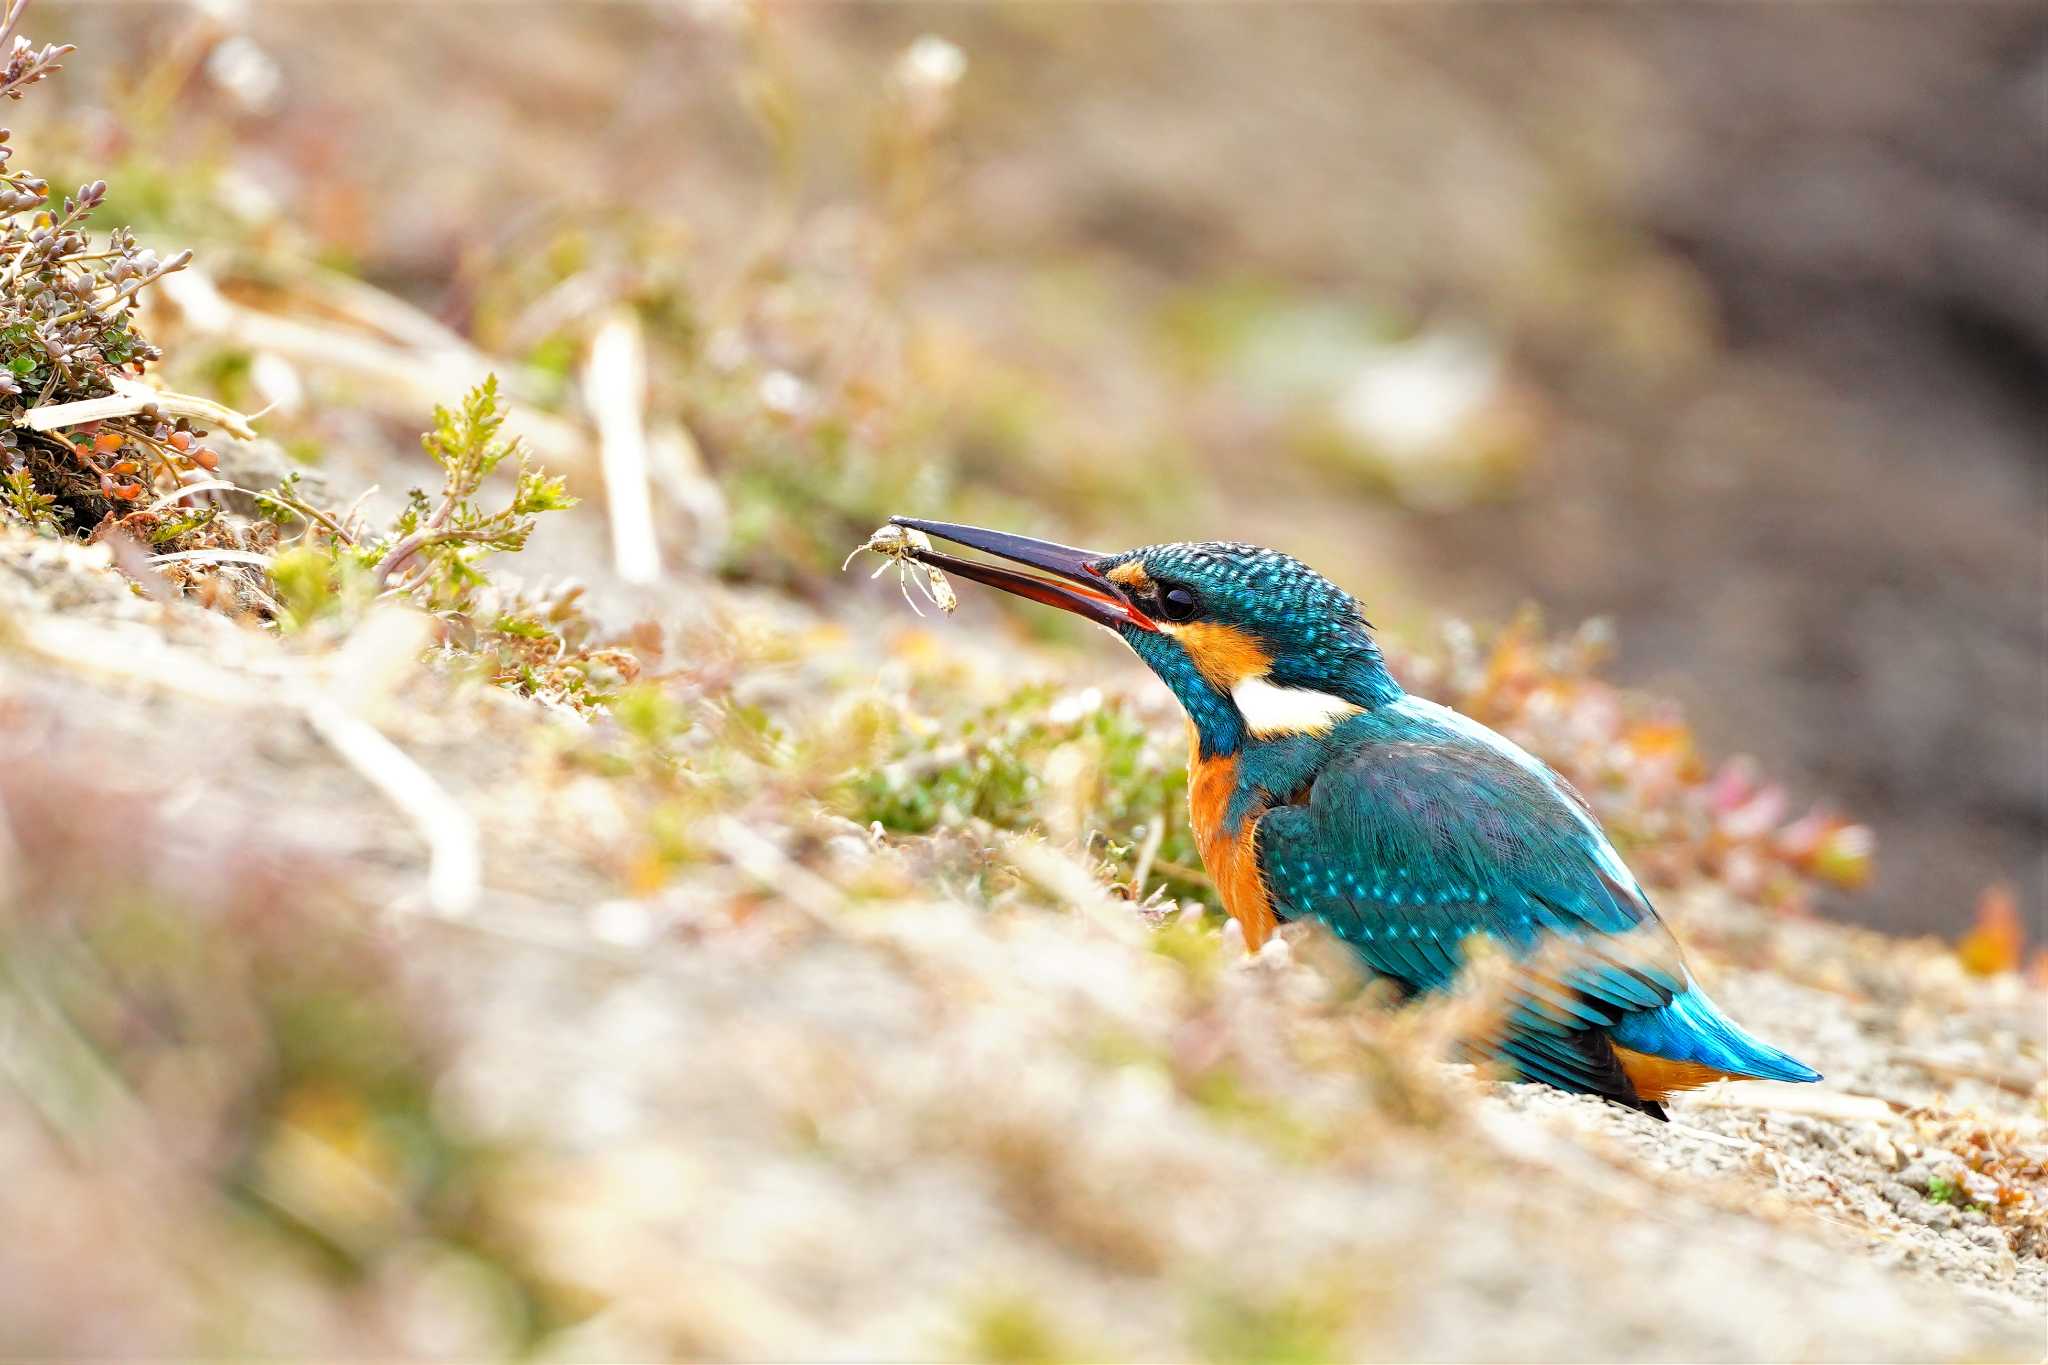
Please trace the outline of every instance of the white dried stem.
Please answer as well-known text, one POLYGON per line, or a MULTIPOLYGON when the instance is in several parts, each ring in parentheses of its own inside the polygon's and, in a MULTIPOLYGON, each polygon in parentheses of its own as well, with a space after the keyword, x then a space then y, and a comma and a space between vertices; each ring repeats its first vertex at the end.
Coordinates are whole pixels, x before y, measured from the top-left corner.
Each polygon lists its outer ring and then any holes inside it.
POLYGON ((43 404, 27 409, 17 424, 38 431, 49 431, 138 413, 152 407, 165 415, 192 419, 211 429, 216 427, 239 439, 251 440, 256 434, 247 416, 211 399, 157 388, 137 380, 118 377, 110 381, 115 392, 107 396, 55 404, 43 404))
POLYGON ((219 549, 197 549, 185 551, 173 552, 154 556, 148 561, 152 564, 186 563, 238 563, 268 569, 272 562, 271 557, 253 552, 219 549))
POLYGON ((302 711, 316 732, 347 762, 410 819, 429 849, 428 900, 431 909, 446 916, 465 916, 479 900, 482 883, 481 841, 475 818, 446 792, 438 781, 374 727, 349 712, 327 695, 315 694, 305 700, 302 711))
POLYGON ((620 311, 607 318, 594 336, 583 376, 584 399, 596 423, 616 570, 624 581, 641 584, 655 582, 661 575, 660 553, 653 517, 653 499, 645 425, 647 368, 645 346, 639 323, 630 313, 620 311))

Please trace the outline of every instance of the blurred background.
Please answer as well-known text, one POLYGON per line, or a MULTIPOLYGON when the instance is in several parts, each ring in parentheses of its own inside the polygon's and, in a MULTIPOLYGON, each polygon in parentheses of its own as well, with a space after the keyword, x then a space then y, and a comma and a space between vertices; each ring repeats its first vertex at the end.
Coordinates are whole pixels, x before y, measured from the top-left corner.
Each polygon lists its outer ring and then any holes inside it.
MULTIPOLYGON (((1952 932, 1999 881, 2040 914, 2044 817, 2043 569, 2048 27, 2034 6, 1822 6, 1771 16, 1707 6, 1528 12, 1496 7, 583 4, 199 4, 49 3, 39 23, 94 54, 23 111, 38 146, 64 140, 115 183, 109 217, 197 248, 250 297, 283 260, 316 258, 392 293, 522 369, 527 396, 574 406, 573 378, 598 321, 624 307, 648 324, 655 420, 686 430, 715 489, 718 527, 692 525, 687 491, 663 512, 674 538, 728 574, 824 594, 842 545, 893 510, 980 517, 1107 548, 1162 538, 1238 537, 1287 547, 1348 583, 1397 634, 1450 612, 1497 620, 1532 602, 1560 626, 1603 615, 1618 628, 1617 678, 1681 699, 1710 751, 1756 753, 1801 802, 1823 795, 1877 828, 1883 873, 1845 912, 1894 930, 1952 932)), ((330 413, 296 431, 298 452, 345 466, 352 434, 330 413)), ((246 346, 212 378, 248 384, 246 346)))
MULTIPOLYGON (((2048 1091, 2042 1080, 2048 469, 2048 11, 2021 5, 1688 6, 176 2, 36 2, 22 30, 79 50, 6 110, 8 176, 111 185, 76 260, 130 265, 111 228, 194 258, 141 296, 163 383, 261 415, 255 440, 161 432, 224 514, 76 545, 132 505, 77 471, 133 448, 125 428, 0 439, 83 486, 64 525, 25 514, 20 479, 0 486, 0 1313, 0 1355, 623 1359, 2034 1359, 2048 1302, 2048 1091), (1441 1064, 1460 1007, 1385 1012, 1312 924, 1239 954, 1187 833, 1181 720, 1147 674, 1088 629, 963 587, 958 615, 922 619, 843 557, 901 511, 1108 547, 1214 536, 1285 547, 1359 593, 1404 680, 1525 742, 1584 789, 1729 1012, 1827 1073, 1827 1084, 1686 1097, 1671 1128, 1524 1085, 1480 1089, 1441 1064), (419 433, 493 372, 525 450, 583 500, 474 559, 385 560, 444 480, 419 433)), ((0 389, 64 369, 43 335, 7 326, 0 389)), ((0 307, 62 322, 71 304, 13 257, 0 307)), ((0 248, 25 253, 41 201, 0 187, 0 248)))

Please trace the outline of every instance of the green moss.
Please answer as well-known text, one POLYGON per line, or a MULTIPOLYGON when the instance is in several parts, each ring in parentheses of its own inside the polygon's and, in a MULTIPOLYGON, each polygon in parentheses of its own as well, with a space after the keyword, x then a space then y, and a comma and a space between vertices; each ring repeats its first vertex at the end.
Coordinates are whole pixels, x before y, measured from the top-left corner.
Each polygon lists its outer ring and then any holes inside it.
POLYGON ((1057 750, 1079 745, 1082 789, 1077 794, 1086 826, 1102 841, 1097 849, 1117 876, 1132 876, 1151 822, 1166 822, 1150 883, 1181 899, 1200 899, 1207 893, 1203 883, 1161 873, 1158 863, 1190 868, 1199 866, 1199 854, 1186 821, 1187 786, 1184 752, 1178 742, 1155 733, 1126 698, 1111 697, 1080 715, 1061 715, 1056 688, 1034 683, 956 721, 945 738, 901 735, 890 759, 848 775, 832 795, 836 810, 861 824, 878 823, 893 833, 920 834, 978 819, 1002 829, 1025 831, 1043 825, 1047 760, 1057 750), (934 752, 950 755, 934 762, 934 752))
POLYGON ((304 631, 316 622, 364 608, 375 594, 365 566, 336 546, 303 543, 275 555, 270 568, 276 599, 285 610, 278 620, 279 627, 288 632, 304 631))
POLYGON ((1126 1031, 1107 1029, 1092 1036, 1081 1045, 1081 1051, 1088 1059, 1105 1068, 1135 1066, 1165 1069, 1170 1058, 1157 1046, 1126 1031))
POLYGON ((32 474, 24 468, 0 472, 0 504, 34 530, 46 534, 62 532, 63 524, 54 496, 43 492, 38 488, 32 474))
POLYGON ((1989 1212, 1989 1207, 1983 1203, 1971 1200, 1958 1182, 1942 1176, 1930 1177, 1926 1193, 1927 1202, 1950 1205, 1968 1211, 1989 1212))
POLYGON ((622 727, 641 744, 651 747, 664 745, 690 728, 690 719, 686 710, 660 687, 652 684, 634 684, 623 689, 612 701, 611 713, 622 727))
POLYGON ((1345 1315, 1334 1296, 1323 1300, 1298 1296, 1260 1303, 1235 1293, 1227 1292, 1207 1298, 1197 1310, 1193 1341, 1204 1359, 1223 1365, 1327 1365, 1347 1358, 1341 1340, 1345 1315))
POLYGON ((1222 936, 1211 927, 1201 921, 1191 922, 1176 918, 1161 926, 1150 939, 1152 950, 1181 965, 1199 985, 1213 980, 1224 964, 1222 936))
POLYGON ((1005 1297, 986 1301, 972 1311, 967 1326, 965 1356, 973 1360, 991 1362, 995 1365, 1048 1365, 1086 1358, 1067 1343, 1040 1306, 1026 1299, 1005 1297))

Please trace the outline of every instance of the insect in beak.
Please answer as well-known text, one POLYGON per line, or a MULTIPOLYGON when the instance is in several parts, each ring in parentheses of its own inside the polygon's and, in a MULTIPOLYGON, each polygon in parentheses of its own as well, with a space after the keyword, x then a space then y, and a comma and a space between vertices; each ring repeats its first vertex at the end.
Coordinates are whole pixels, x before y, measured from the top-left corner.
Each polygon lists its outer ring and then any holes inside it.
POLYGON ((890 523, 1019 564, 1032 573, 981 560, 966 559, 932 549, 914 548, 909 553, 916 562, 1066 611, 1112 629, 1131 626, 1154 632, 1159 627, 1094 566, 1111 556, 1059 544, 971 526, 897 516, 890 523))

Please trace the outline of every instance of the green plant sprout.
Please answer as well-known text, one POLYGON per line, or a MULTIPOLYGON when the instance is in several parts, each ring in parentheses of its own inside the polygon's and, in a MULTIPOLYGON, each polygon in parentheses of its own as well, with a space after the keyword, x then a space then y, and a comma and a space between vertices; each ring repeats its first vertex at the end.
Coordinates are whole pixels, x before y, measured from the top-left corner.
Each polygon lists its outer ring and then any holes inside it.
POLYGON ((581 589, 570 584, 546 594, 515 593, 494 585, 481 563, 488 555, 523 550, 540 515, 576 506, 562 479, 531 465, 518 439, 502 437, 505 416, 495 375, 467 393, 454 411, 439 406, 421 444, 444 476, 436 494, 415 487, 389 528, 373 529, 353 511, 336 514, 309 501, 296 474, 258 496, 258 509, 281 528, 303 527, 299 540, 275 556, 271 566, 282 630, 297 634, 322 623, 344 631, 379 601, 405 601, 437 617, 444 655, 451 662, 469 660, 499 685, 581 710, 601 705, 639 670, 631 653, 597 643, 596 629, 580 608, 581 589), (484 497, 486 482, 509 459, 516 468, 509 499, 497 506, 484 497))
POLYGON ((373 582, 381 588, 394 584, 426 590, 425 604, 449 611, 467 604, 467 592, 484 584, 474 562, 486 553, 523 550, 538 515, 575 506, 562 480, 530 466, 517 440, 498 440, 505 416, 500 410, 497 378, 494 374, 465 396, 458 413, 436 406, 434 429, 422 436, 423 447, 445 473, 440 497, 431 504, 422 490, 414 489, 396 524, 394 535, 372 567, 373 582), (518 469, 512 498, 504 507, 487 511, 475 501, 485 481, 506 458, 516 454, 518 469))

